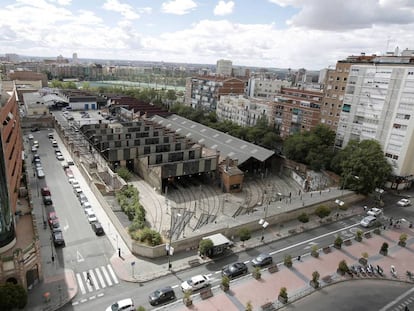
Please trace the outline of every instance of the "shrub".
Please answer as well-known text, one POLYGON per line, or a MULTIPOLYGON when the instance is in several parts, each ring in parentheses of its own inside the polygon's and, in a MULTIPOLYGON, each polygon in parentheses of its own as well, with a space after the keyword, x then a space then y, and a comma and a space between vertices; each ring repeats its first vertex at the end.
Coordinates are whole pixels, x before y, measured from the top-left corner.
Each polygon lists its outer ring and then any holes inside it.
POLYGON ((127 182, 132 179, 132 174, 127 168, 123 167, 119 167, 116 171, 117 174, 123 179, 127 182))
POLYGON ((316 283, 317 283, 320 277, 320 275, 318 271, 314 271, 312 274, 312 281, 316 283))
POLYGON ((312 245, 311 250, 311 255, 314 257, 319 257, 318 246, 316 245, 312 245))
POLYGON ((380 251, 386 253, 388 252, 388 247, 389 247, 388 243, 384 242, 381 247, 380 251))
POLYGON ((334 242, 334 246, 340 248, 342 246, 343 242, 343 240, 340 235, 337 235, 337 236, 334 242))
POLYGON ((359 229, 356 231, 356 235, 355 239, 358 241, 362 241, 363 231, 359 229))
POLYGON ((282 299, 287 299, 288 297, 287 291, 286 287, 282 287, 281 289, 280 287, 279 296, 280 297, 284 298, 282 299))
POLYGON ((214 245, 211 239, 202 239, 199 244, 199 248, 198 248, 200 255, 207 256, 210 254, 210 250, 212 249, 214 245))
POLYGON ((330 215, 331 211, 331 210, 328 206, 322 205, 321 205, 315 209, 315 214, 320 218, 324 218, 330 215))
POLYGON ((303 213, 298 216, 298 220, 303 223, 305 223, 309 222, 309 216, 305 213, 303 213))
POLYGON ((291 267, 293 264, 292 260, 292 256, 290 255, 285 255, 284 260, 284 265, 287 267, 291 267))
POLYGON ((246 304, 245 311, 253 311, 253 307, 251 302, 249 300, 246 304))
POLYGON ((221 280, 221 285, 225 287, 229 287, 230 282, 230 278, 227 276, 223 276, 221 280))
POLYGON ((400 242, 405 244, 407 240, 408 236, 406 233, 402 233, 399 238, 399 242, 400 242))
POLYGON ((338 265, 338 270, 343 273, 347 272, 349 269, 345 260, 341 260, 338 265))
POLYGON ((239 229, 238 234, 240 238, 240 239, 243 243, 244 246, 244 241, 249 240, 251 237, 251 233, 249 229, 244 227, 239 229))

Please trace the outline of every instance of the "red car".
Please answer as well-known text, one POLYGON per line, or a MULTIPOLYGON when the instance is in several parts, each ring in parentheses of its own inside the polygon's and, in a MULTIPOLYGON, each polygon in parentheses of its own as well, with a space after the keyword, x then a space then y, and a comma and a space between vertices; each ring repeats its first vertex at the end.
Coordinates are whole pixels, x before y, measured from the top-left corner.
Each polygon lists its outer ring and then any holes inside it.
POLYGON ((42 187, 41 190, 41 195, 44 196, 51 196, 51 193, 48 187, 42 187))
POLYGON ((51 229, 56 229, 60 227, 59 219, 56 214, 56 212, 49 212, 48 217, 48 222, 51 229))

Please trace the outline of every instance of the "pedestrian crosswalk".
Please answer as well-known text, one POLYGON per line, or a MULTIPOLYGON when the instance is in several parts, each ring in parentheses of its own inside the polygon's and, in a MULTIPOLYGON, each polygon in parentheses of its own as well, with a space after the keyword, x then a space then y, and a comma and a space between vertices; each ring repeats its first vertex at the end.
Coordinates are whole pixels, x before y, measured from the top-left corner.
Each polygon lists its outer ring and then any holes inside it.
POLYGON ((113 286, 119 283, 119 281, 114 272, 110 264, 98 267, 82 272, 76 273, 76 277, 79 289, 79 291, 82 295, 85 294, 102 289, 113 286))

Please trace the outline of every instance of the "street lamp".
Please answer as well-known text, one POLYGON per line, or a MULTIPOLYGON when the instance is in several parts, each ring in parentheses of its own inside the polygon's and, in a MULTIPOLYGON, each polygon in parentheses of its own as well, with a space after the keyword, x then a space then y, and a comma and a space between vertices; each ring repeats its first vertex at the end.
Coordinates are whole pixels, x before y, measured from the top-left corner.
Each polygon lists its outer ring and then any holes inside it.
POLYGON ((269 208, 269 204, 267 204, 265 208, 265 213, 264 218, 263 218, 259 220, 259 224, 262 226, 262 230, 261 241, 264 241, 264 230, 269 224, 266 220, 268 208, 269 208))
MULTIPOLYGON (((174 253, 174 249, 172 246, 173 227, 173 211, 171 207, 170 209, 171 213, 170 222, 169 238, 169 242, 165 247, 167 253, 168 259, 168 269, 170 270, 172 266, 171 261, 171 257, 174 253)), ((177 213, 176 217, 181 217, 182 215, 178 213, 177 213)))

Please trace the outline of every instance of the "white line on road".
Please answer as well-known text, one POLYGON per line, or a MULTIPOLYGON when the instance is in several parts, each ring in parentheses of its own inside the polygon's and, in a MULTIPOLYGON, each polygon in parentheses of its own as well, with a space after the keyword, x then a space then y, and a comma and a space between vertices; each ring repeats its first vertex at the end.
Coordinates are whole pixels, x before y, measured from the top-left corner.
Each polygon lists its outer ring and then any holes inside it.
POLYGON ((97 290, 101 289, 99 287, 99 285, 96 278, 95 277, 94 272, 93 274, 93 270, 89 270, 90 275, 92 279, 92 284, 95 288, 97 290))
POLYGON ((405 297, 409 295, 413 292, 414 292, 414 288, 411 288, 411 289, 402 294, 395 299, 379 310, 380 311, 385 311, 389 309, 394 305, 396 304, 405 297))
POLYGON ((119 282, 110 264, 107 265, 107 266, 110 273, 115 283, 118 284, 119 282))
POLYGON ((97 267, 96 269, 95 267, 95 271, 102 287, 103 288, 107 287, 106 286, 106 285, 103 279, 102 275, 97 267))
POLYGON ((180 285, 177 284, 170 287, 175 288, 176 288, 180 285))
POLYGON ((344 228, 339 229, 313 238, 309 239, 305 241, 300 242, 296 244, 292 245, 289 246, 270 253, 270 255, 273 255, 284 251, 301 245, 306 244, 313 241, 317 240, 317 239, 325 237, 339 232, 343 230, 347 230, 348 229, 359 225, 359 223, 357 223, 344 228))
POLYGON ((76 275, 80 289, 81 289, 81 293, 84 294, 86 293, 85 287, 84 287, 82 279, 80 274, 78 272, 76 275))
POLYGON ((102 266, 100 267, 108 284, 108 286, 112 286, 113 285, 111 280, 104 266, 102 266))

